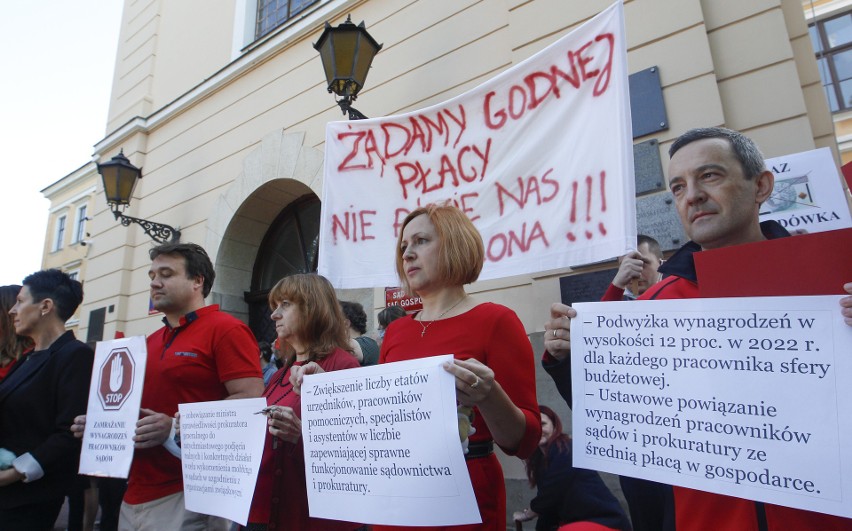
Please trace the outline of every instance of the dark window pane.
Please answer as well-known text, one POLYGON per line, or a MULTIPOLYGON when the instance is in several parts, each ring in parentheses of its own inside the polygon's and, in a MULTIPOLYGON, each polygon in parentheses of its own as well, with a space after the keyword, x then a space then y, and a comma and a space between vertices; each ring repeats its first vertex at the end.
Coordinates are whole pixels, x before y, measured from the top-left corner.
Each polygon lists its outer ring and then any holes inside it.
POLYGON ((293 17, 308 6, 315 3, 318 0, 258 0, 258 21, 256 25, 256 38, 260 38, 293 17))
POLYGON ((837 47, 852 42, 852 14, 847 14, 842 16, 829 20, 824 23, 824 28, 828 42, 830 47, 837 47))

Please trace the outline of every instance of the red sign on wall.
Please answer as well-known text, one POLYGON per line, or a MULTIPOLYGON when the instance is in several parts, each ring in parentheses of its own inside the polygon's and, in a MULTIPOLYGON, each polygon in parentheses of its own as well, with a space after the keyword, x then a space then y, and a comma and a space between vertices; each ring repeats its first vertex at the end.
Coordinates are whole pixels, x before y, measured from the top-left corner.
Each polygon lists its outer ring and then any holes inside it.
POLYGON ((400 306, 407 312, 412 312, 422 310, 422 301, 420 297, 412 297, 407 295, 404 290, 398 287, 394 287, 392 288, 385 288, 386 306, 400 306))

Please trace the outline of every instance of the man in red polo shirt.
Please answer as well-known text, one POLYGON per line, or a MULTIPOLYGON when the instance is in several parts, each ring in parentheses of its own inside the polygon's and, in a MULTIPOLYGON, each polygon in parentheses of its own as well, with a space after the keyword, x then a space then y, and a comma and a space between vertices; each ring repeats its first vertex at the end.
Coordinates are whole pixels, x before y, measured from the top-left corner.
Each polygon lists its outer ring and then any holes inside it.
MULTIPOLYGON (((119 530, 228 530, 229 521, 185 510, 180 459, 166 448, 173 443, 173 419, 180 403, 259 397, 263 390, 257 342, 248 327, 236 318, 219 311, 218 305, 205 306, 205 297, 210 293, 215 276, 211 261, 202 247, 191 243, 166 243, 151 249, 150 293, 154 308, 164 313, 164 326, 147 337, 148 358, 141 407, 141 416, 136 428, 134 457, 120 514, 119 530)), ((79 418, 72 430, 81 435, 86 419, 79 418)))

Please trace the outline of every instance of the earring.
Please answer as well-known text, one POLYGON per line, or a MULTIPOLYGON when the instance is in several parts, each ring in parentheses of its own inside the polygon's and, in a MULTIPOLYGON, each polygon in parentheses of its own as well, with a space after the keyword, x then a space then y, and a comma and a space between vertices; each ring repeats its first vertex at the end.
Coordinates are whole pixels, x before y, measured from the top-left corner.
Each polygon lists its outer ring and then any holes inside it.
POLYGON ((45 316, 47 312, 43 310, 41 313, 42 318, 43 317, 45 316))

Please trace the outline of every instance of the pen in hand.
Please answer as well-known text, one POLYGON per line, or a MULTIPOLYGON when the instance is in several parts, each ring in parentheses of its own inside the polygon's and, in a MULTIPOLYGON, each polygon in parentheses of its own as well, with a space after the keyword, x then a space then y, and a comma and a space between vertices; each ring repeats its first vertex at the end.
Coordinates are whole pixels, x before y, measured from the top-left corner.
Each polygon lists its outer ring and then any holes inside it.
MULTIPOLYGON (((268 415, 274 409, 272 406, 264 408, 263 409, 254 413, 255 415, 259 414, 268 415)), ((273 436, 272 441, 272 450, 277 449, 278 445, 278 438, 273 436)))

